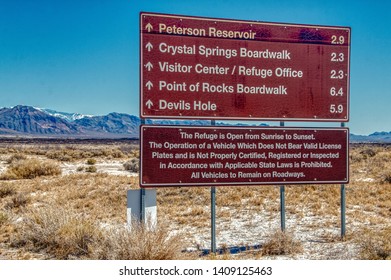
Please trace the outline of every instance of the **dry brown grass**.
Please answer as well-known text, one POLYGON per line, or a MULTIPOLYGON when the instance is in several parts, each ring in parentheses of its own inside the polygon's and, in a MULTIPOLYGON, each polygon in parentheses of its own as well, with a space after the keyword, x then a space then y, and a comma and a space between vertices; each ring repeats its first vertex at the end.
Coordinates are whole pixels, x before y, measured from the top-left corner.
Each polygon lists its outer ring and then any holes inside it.
POLYGON ((37 159, 25 159, 23 160, 19 160, 11 164, 8 168, 5 173, 0 176, 0 180, 8 180, 27 179, 31 179, 42 176, 53 176, 61 174, 61 170, 59 166, 55 162, 46 160, 44 161, 37 159))
MULTIPOLYGON (((0 200, 0 209, 8 209, 10 204, 20 195, 28 197, 28 203, 24 205, 30 207, 35 207, 48 205, 54 207, 62 207, 65 205, 71 210, 84 213, 94 220, 106 223, 126 223, 126 210, 123 205, 126 205, 126 191, 131 188, 136 188, 137 179, 123 176, 112 176, 105 174, 93 173, 91 174, 76 174, 64 176, 57 176, 38 178, 27 180, 4 181, 0 182, 0 189, 6 189, 9 194, 0 200)), ((16 207, 13 211, 17 212, 19 211, 16 207)))
POLYGON ((389 227, 377 230, 365 230, 356 236, 356 241, 360 246, 360 258, 366 260, 391 260, 391 225, 389 227))
MULTIPOLYGON (((69 175, 53 175, 29 179, 7 180, 0 181, 0 242, 2 247, 23 252, 23 258, 75 258, 79 259, 98 258, 122 259, 131 258, 160 258, 152 247, 150 257, 144 252, 119 249, 133 241, 123 226, 126 222, 126 191, 131 188, 138 188, 138 178, 95 173, 77 173, 69 175), (50 212, 54 209, 66 209, 69 223, 63 223, 58 233, 69 241, 58 245, 53 241, 42 241, 52 245, 46 247, 32 238, 25 238, 26 244, 15 239, 19 235, 44 230, 20 227, 25 220, 34 221, 32 213, 36 214, 44 209, 50 212), (11 248, 12 235, 14 246, 20 247, 11 248)), ((344 242, 362 248, 351 258, 374 259, 389 258, 388 245, 391 210, 391 186, 386 174, 391 174, 391 149, 386 146, 352 146, 350 153, 350 184, 346 185, 347 205, 347 230, 351 238, 344 242), (378 239, 373 238, 377 233, 378 239)), ((218 187, 216 195, 217 205, 218 237, 232 230, 231 223, 245 221, 240 226, 254 235, 265 248, 270 248, 270 253, 260 251, 241 255, 244 258, 262 258, 277 252, 287 255, 302 254, 299 247, 309 243, 300 239, 301 243, 290 251, 286 249, 277 249, 282 244, 288 245, 299 241, 273 232, 274 226, 267 227, 279 221, 279 186, 241 186, 239 187, 218 187), (265 224, 265 232, 259 233, 251 231, 260 223, 265 224)), ((287 224, 292 218, 300 224, 290 226, 295 228, 295 237, 301 234, 296 228, 307 231, 305 238, 319 240, 328 245, 340 242, 339 230, 340 208, 340 185, 316 185, 294 186, 286 186, 286 214, 287 224), (330 229, 328 234, 314 233, 321 228, 330 229)), ((195 235, 202 235, 204 239, 210 238, 210 187, 183 187, 181 188, 161 188, 157 189, 158 219, 170 221, 165 230, 166 237, 180 229, 192 230, 175 241, 180 247, 175 253, 197 243, 195 235)), ((5 176, 13 166, 32 159, 45 163, 49 153, 54 159, 52 163, 63 161, 63 156, 69 156, 69 161, 84 165, 89 158, 101 162, 108 159, 123 155, 128 161, 139 153, 133 146, 121 144, 109 145, 79 145, 57 144, 40 146, 36 145, 0 147, 0 154, 3 164, 7 169, 1 176, 5 176)), ((332 254, 324 258, 341 258, 338 254, 332 254)), ((226 255, 217 258, 229 259, 237 257, 226 255)), ((171 258, 184 258, 182 254, 177 254, 171 258)), ((158 240, 166 240, 162 232, 158 240)), ((56 221, 55 214, 49 219, 56 221)), ((8 254, 8 258, 16 258, 8 254)))
POLYGON ((77 214, 63 208, 44 207, 46 208, 29 210, 24 213, 22 222, 17 224, 17 234, 14 238, 13 245, 17 247, 22 246, 26 247, 33 251, 45 251, 57 259, 62 259, 79 258, 90 255, 90 247, 93 242, 99 239, 100 233, 93 221, 81 214, 77 214))
POLYGON ((0 185, 0 198, 4 198, 8 196, 14 195, 16 192, 15 188, 13 186, 5 185, 0 185))
POLYGON ((32 139, 31 141, 22 139, 18 141, 3 141, 0 144, 0 154, 11 155, 11 156, 21 154, 25 156, 41 156, 55 160, 69 162, 91 158, 116 159, 130 157, 138 157, 139 153, 137 141, 131 140, 124 141, 108 140, 103 143, 101 141, 87 140, 76 140, 72 141, 66 140, 48 140, 42 139, 36 140, 32 139))
POLYGON ((17 193, 16 195, 12 196, 10 200, 5 204, 5 209, 11 209, 16 208, 14 209, 25 207, 31 200, 27 193, 17 193))
POLYGON ((96 259, 127 260, 171 260, 184 258, 184 256, 181 252, 182 248, 181 237, 180 235, 173 235, 168 226, 160 222, 157 226, 153 227, 144 225, 140 223, 133 223, 130 230, 126 227, 105 230, 101 241, 95 242, 92 257, 96 259))
POLYGON ((4 212, 0 212, 0 227, 7 223, 9 218, 8 215, 4 212))
POLYGON ((11 164, 15 162, 16 161, 23 160, 27 159, 27 156, 23 154, 17 153, 12 155, 6 160, 6 161, 7 164, 11 164))
POLYGON ((288 232, 284 232, 280 230, 276 230, 262 245, 261 251, 262 255, 292 255, 300 253, 304 250, 301 243, 293 237, 293 234, 288 232))
POLYGON ((192 226, 200 228, 208 226, 210 219, 210 215, 209 211, 202 211, 196 206, 205 205, 205 206, 209 205, 210 197, 210 188, 200 188, 184 187, 182 188, 159 188, 157 191, 157 202, 161 216, 165 220, 171 220, 173 224, 177 224, 182 226, 191 224, 192 226), (191 215, 192 211, 199 214, 195 215, 191 215))
POLYGON ((97 149, 87 149, 89 150, 81 149, 67 148, 63 148, 58 150, 49 150, 45 155, 47 158, 62 161, 72 161, 85 159, 89 160, 92 158, 99 158, 113 159, 123 158, 127 156, 120 150, 115 148, 109 149, 111 148, 97 149))
POLYGON ((181 255, 181 239, 179 235, 173 235, 168 229, 168 227, 160 224, 153 228, 145 226, 141 224, 133 224, 131 230, 121 225, 115 225, 108 228, 103 228, 94 220, 81 213, 65 208, 55 208, 49 206, 41 208, 27 211, 23 214, 23 221, 16 225, 17 234, 13 237, 12 246, 25 248, 34 252, 43 252, 47 253, 49 258, 60 259, 101 259, 124 260, 130 259, 135 260, 161 260, 178 259, 181 255))

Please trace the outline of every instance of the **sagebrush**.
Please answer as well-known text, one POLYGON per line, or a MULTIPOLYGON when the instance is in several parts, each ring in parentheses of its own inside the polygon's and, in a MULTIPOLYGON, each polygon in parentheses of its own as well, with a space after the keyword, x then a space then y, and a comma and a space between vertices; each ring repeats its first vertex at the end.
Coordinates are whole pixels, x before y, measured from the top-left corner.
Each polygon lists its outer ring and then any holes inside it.
POLYGON ((30 159, 19 160, 11 164, 7 169, 5 173, 0 176, 0 179, 6 180, 27 179, 33 179, 37 177, 44 176, 51 176, 60 175, 62 171, 58 164, 54 161, 44 160, 34 158, 30 159))
POLYGON ((177 259, 181 253, 181 244, 179 235, 175 235, 169 230, 167 226, 161 225, 153 227, 146 226, 140 223, 134 223, 130 229, 123 225, 115 225, 107 228, 102 226, 96 221, 91 220, 88 216, 82 213, 77 213, 65 208, 44 207, 42 208, 31 210, 25 212, 22 223, 17 224, 17 233, 14 237, 13 242, 13 247, 18 247, 22 246, 36 252, 47 252, 55 259, 100 259, 123 260, 164 260, 177 259))

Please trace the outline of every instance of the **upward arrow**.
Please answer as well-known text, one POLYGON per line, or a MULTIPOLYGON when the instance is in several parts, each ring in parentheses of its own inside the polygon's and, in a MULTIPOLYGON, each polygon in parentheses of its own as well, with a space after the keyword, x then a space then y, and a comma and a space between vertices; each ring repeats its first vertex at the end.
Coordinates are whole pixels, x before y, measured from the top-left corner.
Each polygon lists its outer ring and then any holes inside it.
POLYGON ((150 50, 153 49, 153 45, 149 42, 150 43, 147 43, 146 47, 148 50, 148 52, 152 51, 150 50))
POLYGON ((149 72, 153 67, 152 63, 150 62, 149 62, 145 65, 143 66, 146 67, 149 72))
POLYGON ((150 100, 149 99, 146 103, 146 105, 148 108, 149 109, 153 106, 153 102, 150 100))
POLYGON ((146 86, 148 89, 149 91, 153 86, 153 85, 151 81, 148 81, 146 84, 146 86))
POLYGON ((151 32, 152 29, 153 31, 153 25, 152 27, 151 23, 148 23, 145 28, 147 30, 149 31, 147 32, 151 32))

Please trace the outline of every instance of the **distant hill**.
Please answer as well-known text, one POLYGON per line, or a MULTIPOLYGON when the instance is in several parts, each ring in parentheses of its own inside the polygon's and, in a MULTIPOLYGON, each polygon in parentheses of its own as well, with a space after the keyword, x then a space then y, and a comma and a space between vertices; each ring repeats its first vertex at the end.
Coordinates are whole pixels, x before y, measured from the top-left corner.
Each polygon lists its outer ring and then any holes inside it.
POLYGON ((363 135, 358 135, 350 134, 350 142, 353 143, 391 143, 391 132, 376 132, 367 136, 363 135))
MULTIPOLYGON (((114 112, 103 116, 91 116, 74 113, 57 112, 51 109, 43 109, 20 105, 10 108, 4 108, 0 109, 0 136, 40 137, 62 138, 66 137, 71 138, 139 138, 139 128, 141 121, 139 117, 132 115, 114 112)), ((159 120, 157 121, 147 120, 148 125, 154 123, 168 125, 209 125, 210 121, 193 121, 159 120)))
POLYGON ((141 120, 137 117, 125 114, 111 113, 105 116, 85 116, 78 114, 58 112, 48 109, 41 109, 28 106, 23 106, 19 105, 12 108, 4 108, 0 109, 0 135, 5 135, 45 137, 51 137, 92 138, 138 138, 138 128, 141 120))
POLYGON ((126 114, 115 113, 111 113, 104 116, 98 116, 86 117, 79 119, 75 120, 74 122, 81 131, 88 134, 101 135, 99 136, 108 135, 121 135, 125 137, 138 137, 139 126, 141 122, 139 118, 135 116, 126 114))
POLYGON ((391 132, 376 132, 374 133, 369 135, 368 138, 373 141, 376 142, 378 142, 391 143, 391 132))
POLYGON ((70 135, 77 135, 80 133, 77 127, 73 124, 66 121, 61 118, 55 117, 46 113, 29 106, 23 106, 19 105, 12 108, 4 108, 0 109, 0 130, 2 134, 33 135, 47 136, 52 135, 57 135, 61 136, 70 135))
MULTIPOLYGON (((127 114, 113 112, 103 116, 94 116, 71 113, 60 112, 49 109, 43 109, 19 105, 11 108, 4 108, 0 109, 0 136, 39 137, 64 138, 139 138, 139 126, 141 122, 140 118, 136 116, 127 114)), ((391 132, 376 132, 367 136, 350 134, 350 142, 355 143, 391 143, 391 132)), ((210 125, 210 121, 204 120, 148 120, 146 124, 177 125, 198 125, 205 126, 210 125)), ((218 121, 217 125, 224 125, 226 124, 218 121)), ((267 126, 267 124, 260 124, 260 126, 267 126)), ((246 124, 237 124, 241 126, 246 124)))

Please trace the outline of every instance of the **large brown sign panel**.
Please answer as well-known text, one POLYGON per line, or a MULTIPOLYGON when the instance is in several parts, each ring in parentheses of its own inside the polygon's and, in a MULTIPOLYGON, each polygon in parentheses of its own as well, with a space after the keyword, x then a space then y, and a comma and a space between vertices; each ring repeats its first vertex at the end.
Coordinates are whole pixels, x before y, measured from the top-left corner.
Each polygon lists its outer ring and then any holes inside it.
POLYGON ((145 187, 172 186, 248 185, 273 184, 341 183, 348 183, 348 136, 349 132, 347 128, 282 128, 214 127, 176 126, 158 126, 146 125, 141 127, 141 159, 140 186, 145 187))
POLYGON ((330 121, 349 121, 349 75, 350 53, 350 27, 313 26, 228 20, 182 16, 140 13, 140 92, 140 115, 144 118, 174 118, 235 119, 254 120, 258 119, 273 120, 330 121))

